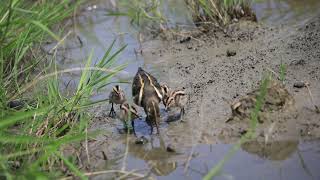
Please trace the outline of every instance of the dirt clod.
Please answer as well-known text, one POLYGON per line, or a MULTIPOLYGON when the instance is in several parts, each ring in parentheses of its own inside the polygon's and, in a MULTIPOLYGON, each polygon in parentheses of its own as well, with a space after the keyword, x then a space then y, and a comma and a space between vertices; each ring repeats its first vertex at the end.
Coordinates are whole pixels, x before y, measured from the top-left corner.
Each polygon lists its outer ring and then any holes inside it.
POLYGON ((191 37, 189 36, 185 38, 180 40, 180 41, 178 42, 183 43, 187 42, 191 40, 191 37))
POLYGON ((166 149, 167 152, 176 152, 175 148, 170 144, 169 144, 166 149))
POLYGON ((227 53, 227 57, 234 56, 236 55, 236 51, 231 49, 228 49, 226 53, 227 53))
MULTIPOLYGON (((269 113, 274 111, 278 111, 289 106, 291 106, 294 104, 294 100, 292 96, 290 95, 288 91, 281 82, 274 80, 272 80, 268 85, 264 103, 263 104, 260 111, 264 113, 269 113)), ((252 111, 255 107, 256 102, 258 97, 260 93, 260 89, 257 89, 252 92, 249 93, 245 96, 236 101, 231 104, 232 114, 233 118, 232 119, 236 117, 242 119, 250 118, 252 111)), ((259 122, 263 124, 263 119, 262 119, 264 114, 262 114, 259 118, 259 122)))
POLYGON ((295 82, 293 86, 293 87, 297 88, 301 88, 306 87, 306 84, 303 82, 295 82))
POLYGON ((135 140, 135 144, 137 144, 142 145, 147 143, 148 141, 148 139, 146 137, 142 136, 140 137, 135 140))

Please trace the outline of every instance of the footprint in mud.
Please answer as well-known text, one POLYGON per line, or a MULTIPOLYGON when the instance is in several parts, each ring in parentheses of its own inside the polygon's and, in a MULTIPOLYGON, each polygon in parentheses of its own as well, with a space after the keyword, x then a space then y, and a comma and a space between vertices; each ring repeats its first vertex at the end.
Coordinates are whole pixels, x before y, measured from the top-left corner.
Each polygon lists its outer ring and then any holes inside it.
POLYGON ((262 158, 266 158, 266 159, 279 161, 288 159, 292 154, 297 151, 299 142, 298 140, 294 141, 293 140, 291 141, 277 141, 265 143, 266 142, 253 141, 245 142, 245 143, 241 145, 242 150, 243 150, 251 154, 253 154, 257 155, 262 158))

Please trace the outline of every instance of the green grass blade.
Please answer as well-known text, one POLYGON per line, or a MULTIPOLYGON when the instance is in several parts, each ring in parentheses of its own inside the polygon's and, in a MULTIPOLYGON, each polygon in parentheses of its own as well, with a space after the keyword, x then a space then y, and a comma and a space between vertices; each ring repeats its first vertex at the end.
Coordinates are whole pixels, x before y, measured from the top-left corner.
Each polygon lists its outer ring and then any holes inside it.
POLYGON ((249 131, 244 135, 240 138, 240 139, 228 152, 224 157, 223 159, 219 161, 217 165, 216 165, 204 176, 203 180, 210 180, 214 177, 218 175, 226 162, 238 151, 242 144, 250 139, 254 136, 256 127, 257 126, 259 113, 263 104, 267 91, 267 85, 268 87, 270 77, 268 75, 268 77, 264 79, 260 87, 260 92, 257 99, 254 109, 251 112, 251 118, 249 131))
POLYGON ((31 20, 30 22, 35 25, 37 26, 45 32, 47 33, 53 38, 57 41, 60 41, 60 38, 50 30, 49 29, 49 28, 44 25, 40 22, 39 21, 35 21, 31 20))
POLYGON ((0 138, 0 142, 3 143, 14 143, 21 144, 38 143, 51 143, 52 141, 50 139, 46 138, 40 138, 32 136, 24 135, 17 135, 1 134, 0 138))
POLYGON ((81 178, 82 180, 89 179, 81 172, 80 171, 77 167, 65 158, 60 153, 56 152, 56 154, 55 152, 56 156, 60 158, 65 164, 69 169, 71 171, 77 176, 81 178))
POLYGON ((40 116, 47 112, 48 108, 42 108, 38 109, 25 112, 17 112, 13 114, 9 115, 8 116, 3 118, 0 122, 0 130, 8 127, 20 121, 26 120, 28 118, 32 117, 36 115, 36 116, 40 116))

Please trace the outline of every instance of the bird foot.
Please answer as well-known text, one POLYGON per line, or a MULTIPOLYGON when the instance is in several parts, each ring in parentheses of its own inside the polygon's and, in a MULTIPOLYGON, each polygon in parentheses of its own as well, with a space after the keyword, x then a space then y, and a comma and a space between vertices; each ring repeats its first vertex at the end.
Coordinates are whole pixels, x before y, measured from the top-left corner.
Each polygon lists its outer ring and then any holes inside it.
POLYGON ((113 111, 110 111, 109 116, 109 117, 114 118, 116 117, 116 113, 113 109, 113 111))

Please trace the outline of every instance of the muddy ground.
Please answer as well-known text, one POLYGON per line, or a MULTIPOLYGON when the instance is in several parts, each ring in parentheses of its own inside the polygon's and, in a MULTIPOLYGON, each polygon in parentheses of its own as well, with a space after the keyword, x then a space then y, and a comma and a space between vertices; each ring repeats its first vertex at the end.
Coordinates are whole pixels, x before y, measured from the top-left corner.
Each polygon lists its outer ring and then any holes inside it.
MULTIPOLYGON (((301 81, 309 82, 314 102, 318 107, 320 100, 320 32, 320 17, 316 17, 303 26, 296 29, 291 29, 267 27, 250 22, 243 22, 232 25, 223 32, 212 30, 194 40, 184 43, 171 42, 166 45, 168 47, 157 50, 151 50, 150 62, 155 59, 160 62, 159 67, 164 72, 159 79, 163 82, 167 82, 171 87, 185 87, 190 96, 186 118, 186 126, 197 133, 185 133, 198 135, 197 139, 198 143, 216 143, 220 140, 229 143, 233 137, 247 127, 241 121, 230 124, 224 122, 231 114, 231 109, 228 102, 232 102, 244 96, 248 93, 259 87, 258 85, 265 74, 269 72, 274 75, 275 79, 279 76, 280 64, 284 64, 287 70, 285 77, 285 86, 296 102, 292 106, 270 114, 269 121, 260 124, 257 130, 262 137, 273 122, 272 133, 275 140, 286 139, 315 138, 319 137, 320 114, 316 113, 310 98, 307 88, 293 88, 294 83, 301 81), (228 56, 227 51, 235 52, 235 56, 228 56)), ((187 136, 179 136, 186 138, 187 136)))
MULTIPOLYGON (((156 135, 151 135, 158 141, 163 140, 166 145, 170 144, 178 152, 198 144, 235 143, 248 128, 249 120, 237 120, 226 123, 231 114, 230 103, 239 99, 259 87, 259 83, 266 73, 271 73, 276 79, 279 74, 280 64, 283 63, 287 69, 284 84, 294 102, 288 107, 269 113, 267 119, 257 125, 257 141, 292 141, 314 139, 320 138, 320 115, 316 112, 308 92, 307 88, 293 88, 294 83, 301 81, 309 82, 315 105, 320 106, 320 16, 317 16, 304 25, 297 28, 269 27, 251 22, 242 22, 231 25, 223 31, 213 27, 206 33, 193 33, 190 41, 181 42, 182 37, 169 41, 156 40, 145 43, 142 55, 147 63, 152 64, 153 68, 159 69, 159 73, 155 75, 161 83, 165 83, 174 88, 185 88, 189 96, 189 100, 184 118, 184 122, 176 121, 168 123, 168 114, 162 111, 161 138, 156 135), (232 55, 227 55, 227 51, 236 53, 232 55)), ((89 141, 90 157, 91 165, 86 168, 93 169, 105 169, 119 160, 107 161, 123 155, 125 147, 125 135, 120 135, 116 128, 121 128, 121 123, 115 119, 107 118, 108 110, 105 106, 95 112, 97 117, 93 120, 91 130, 101 129, 105 134, 89 141)), ((138 148, 134 145, 135 138, 131 134, 129 152, 140 158, 145 158, 146 151, 141 149, 150 149, 150 143, 138 148)), ((148 126, 144 122, 138 120, 136 128, 139 136, 143 135, 150 139, 148 126)), ((82 153, 83 165, 86 160, 86 152, 82 153)), ((179 155, 173 157, 180 159, 179 155)))

